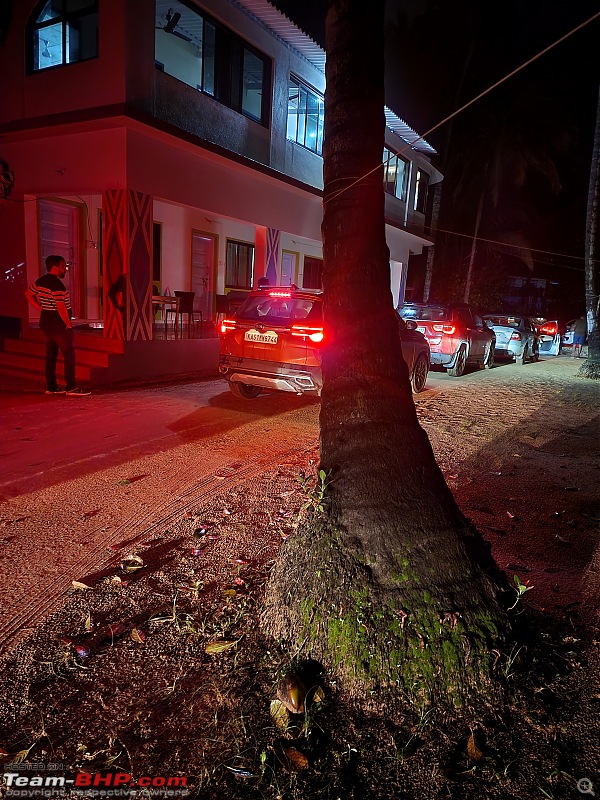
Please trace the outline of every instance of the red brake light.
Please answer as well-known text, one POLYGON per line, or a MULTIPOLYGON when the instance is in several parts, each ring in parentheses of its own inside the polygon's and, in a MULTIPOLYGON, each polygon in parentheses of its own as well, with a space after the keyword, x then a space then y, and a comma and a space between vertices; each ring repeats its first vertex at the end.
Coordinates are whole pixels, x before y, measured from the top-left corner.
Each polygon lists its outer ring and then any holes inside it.
POLYGON ((453 325, 433 324, 432 327, 434 331, 439 332, 448 335, 453 335, 457 328, 453 325))
POLYGON ((223 319, 221 323, 220 329, 221 335, 228 331, 235 330, 236 326, 236 322, 232 320, 223 319))
POLYGON ((315 343, 319 343, 323 341, 324 337, 324 331, 322 327, 293 326, 291 329, 291 335, 306 338, 315 343))
POLYGON ((557 327, 555 323, 547 323, 543 325, 539 329, 541 333, 546 333, 552 335, 556 334, 557 330, 557 327))
POLYGON ((520 333, 515 331, 511 335, 511 340, 521 340, 521 338, 522 338, 520 333))
POLYGON ((292 297, 290 292, 279 292, 275 291, 273 292, 269 292, 269 296, 272 297, 288 298, 292 297))

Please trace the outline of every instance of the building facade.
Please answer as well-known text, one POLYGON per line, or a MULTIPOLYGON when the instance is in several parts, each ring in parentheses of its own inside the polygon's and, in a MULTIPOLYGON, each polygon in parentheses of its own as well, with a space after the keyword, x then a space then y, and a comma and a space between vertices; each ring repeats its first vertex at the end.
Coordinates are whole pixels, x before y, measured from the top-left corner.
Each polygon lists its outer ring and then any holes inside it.
MULTIPOLYGON (((22 297, 25 286, 45 271, 44 258, 51 253, 63 254, 70 265, 68 280, 76 321, 103 327, 105 337, 134 341, 152 340, 152 295, 192 290, 204 320, 215 320, 218 296, 250 290, 264 274, 274 283, 318 288, 321 280, 322 154, 325 52, 265 0, 45 0, 14 3, 13 17, 0 45, 0 72, 3 76, 3 101, 0 107, 0 164, 13 181, 0 197, 0 315, 36 325, 35 314, 22 297)), ((394 300, 401 300, 409 256, 432 244, 425 234, 428 192, 442 177, 430 161, 435 151, 390 110, 386 109, 385 177, 387 232, 394 300)))

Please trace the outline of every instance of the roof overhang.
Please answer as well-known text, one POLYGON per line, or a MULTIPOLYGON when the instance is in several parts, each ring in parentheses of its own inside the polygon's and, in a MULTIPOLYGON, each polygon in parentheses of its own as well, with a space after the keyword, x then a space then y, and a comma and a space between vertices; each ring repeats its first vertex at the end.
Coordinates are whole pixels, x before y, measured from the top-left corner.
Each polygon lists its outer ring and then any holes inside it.
MULTIPOLYGON (((287 46, 300 54, 314 67, 325 74, 326 53, 323 49, 284 14, 277 9, 267 0, 229 0, 232 4, 243 10, 246 14, 259 22, 287 46)), ((385 105, 384 109, 387 127, 415 150, 433 156, 437 151, 392 110, 385 105)))

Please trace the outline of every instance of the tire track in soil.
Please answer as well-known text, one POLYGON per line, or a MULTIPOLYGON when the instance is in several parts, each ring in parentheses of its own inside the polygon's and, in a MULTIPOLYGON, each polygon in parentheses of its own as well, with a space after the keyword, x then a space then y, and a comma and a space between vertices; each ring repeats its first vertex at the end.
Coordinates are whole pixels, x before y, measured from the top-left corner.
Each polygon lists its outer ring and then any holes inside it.
MULTIPOLYGON (((274 459, 280 461, 308 453, 314 449, 314 443, 301 445, 284 451, 276 447, 263 450, 261 459, 243 465, 238 458, 223 462, 218 468, 161 505, 158 509, 154 508, 143 516, 137 513, 113 529, 86 552, 84 557, 68 564, 65 570, 28 596, 28 601, 9 619, 0 622, 0 657, 6 655, 30 630, 34 622, 36 626, 53 611, 70 586, 74 577, 113 568, 123 556, 117 555, 118 545, 123 541, 123 548, 128 550, 160 532, 200 504, 217 497, 273 468, 274 459), (107 549, 115 551, 109 558, 105 554, 107 549)), ((106 528, 101 528, 91 533, 91 537, 100 535, 106 528)))

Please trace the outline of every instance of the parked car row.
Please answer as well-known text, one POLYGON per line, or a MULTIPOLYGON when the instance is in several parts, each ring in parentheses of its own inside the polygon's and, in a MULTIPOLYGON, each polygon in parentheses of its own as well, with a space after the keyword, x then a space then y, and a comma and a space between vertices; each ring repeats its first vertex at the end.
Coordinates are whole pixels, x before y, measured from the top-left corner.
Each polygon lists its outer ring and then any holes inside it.
MULTIPOLYGON (((248 399, 255 398, 265 389, 320 396, 322 383, 320 349, 326 335, 322 319, 322 292, 286 287, 269 287, 250 292, 244 302, 234 315, 222 321, 219 368, 234 395, 248 399)), ((419 393, 424 389, 430 365, 430 351, 427 339, 412 326, 398 318, 402 355, 408 367, 413 392, 419 393)))
MULTIPOLYGON (((320 348, 326 337, 322 315, 322 291, 293 287, 267 287, 251 291, 236 312, 222 321, 219 369, 234 395, 248 399, 257 397, 263 389, 320 396, 322 384, 320 348)), ((513 359, 518 364, 539 360, 539 353, 558 354, 563 335, 558 322, 535 319, 519 315, 489 314, 481 316, 468 304, 406 303, 397 310, 402 355, 408 367, 413 391, 417 394, 425 388, 430 365, 440 365, 453 377, 461 376, 469 364, 485 369, 492 368, 496 356, 513 359)))

